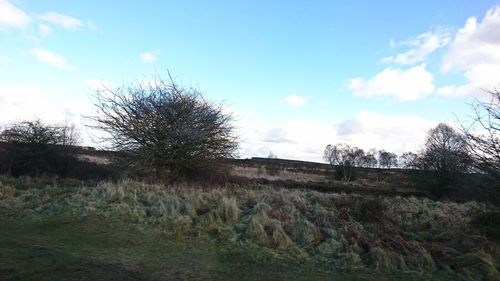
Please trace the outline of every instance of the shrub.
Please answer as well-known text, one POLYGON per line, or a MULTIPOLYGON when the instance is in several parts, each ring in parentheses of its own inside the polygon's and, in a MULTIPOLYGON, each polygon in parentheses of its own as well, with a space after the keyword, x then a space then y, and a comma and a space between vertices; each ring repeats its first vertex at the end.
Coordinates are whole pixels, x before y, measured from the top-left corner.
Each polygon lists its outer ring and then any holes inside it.
POLYGON ((80 138, 77 130, 75 126, 67 121, 63 124, 44 124, 40 119, 30 121, 24 121, 12 124, 0 132, 0 141, 10 143, 36 144, 39 145, 53 145, 74 146, 78 144, 80 138))
POLYGON ((158 179, 171 179, 185 178, 190 179, 200 175, 207 176, 220 174, 223 163, 220 159, 231 158, 235 155, 238 144, 232 127, 232 116, 226 113, 221 105, 206 100, 201 93, 193 89, 182 89, 171 80, 169 84, 157 79, 147 87, 140 85, 133 85, 112 90, 98 91, 96 95, 95 104, 98 114, 90 118, 93 122, 92 126, 109 134, 102 140, 109 142, 111 149, 121 151, 128 155, 128 164, 138 170, 143 170, 158 179))

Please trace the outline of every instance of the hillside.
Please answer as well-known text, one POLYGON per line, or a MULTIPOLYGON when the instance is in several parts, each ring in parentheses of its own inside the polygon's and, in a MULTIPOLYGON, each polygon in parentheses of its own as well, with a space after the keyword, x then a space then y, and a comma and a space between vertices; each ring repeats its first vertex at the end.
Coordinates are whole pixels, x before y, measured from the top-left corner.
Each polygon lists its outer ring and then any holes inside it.
POLYGON ((325 193, 307 190, 293 190, 257 184, 219 186, 179 185, 160 186, 129 181, 92 185, 73 180, 34 180, 27 178, 0 177, 0 274, 3 280, 305 280, 499 280, 498 269, 500 254, 496 238, 486 222, 498 219, 490 205, 475 202, 463 203, 441 202, 423 198, 325 193))
MULTIPOLYGON (((225 163, 228 173, 228 181, 236 183, 241 182, 258 183, 290 188, 303 188, 326 192, 338 192, 381 195, 422 196, 433 197, 424 186, 422 180, 431 177, 430 172, 416 170, 365 168, 355 167, 355 179, 350 182, 345 182, 335 179, 334 169, 328 164, 303 161, 254 157, 250 159, 226 159, 225 163)), ((121 178, 124 171, 121 166, 125 156, 121 153, 103 150, 98 150, 91 147, 72 147, 50 146, 41 150, 36 146, 0 142, 0 172, 11 174, 15 176, 27 175, 36 176, 54 176, 97 181, 121 178)), ((496 195, 492 193, 490 185, 479 174, 464 174, 462 178, 447 195, 448 199, 459 201, 475 200, 496 202, 496 195)), ((127 173, 133 178, 148 180, 146 176, 142 178, 140 174, 127 173)))

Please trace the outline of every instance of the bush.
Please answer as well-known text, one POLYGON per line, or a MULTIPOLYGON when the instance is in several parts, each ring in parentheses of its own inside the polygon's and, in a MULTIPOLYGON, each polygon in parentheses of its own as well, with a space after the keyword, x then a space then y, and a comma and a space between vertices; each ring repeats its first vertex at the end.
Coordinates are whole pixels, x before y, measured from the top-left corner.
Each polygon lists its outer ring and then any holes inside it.
POLYGON ((0 173, 5 173, 17 177, 23 176, 42 177, 74 178, 82 180, 94 180, 113 179, 119 176, 118 169, 113 165, 103 165, 92 162, 79 160, 77 157, 77 148, 68 146, 44 144, 16 143, 0 143, 0 173))
POLYGON ((18 143, 31 144, 46 145, 50 144, 54 145, 73 146, 77 145, 80 139, 79 134, 75 126, 67 121, 63 124, 46 124, 38 119, 31 121, 24 121, 12 124, 4 129, 0 133, 0 141, 10 143, 18 143))
POLYGON ((221 167, 224 163, 219 160, 234 157, 238 144, 233 131, 232 116, 226 113, 221 105, 206 100, 201 93, 193 89, 184 89, 177 86, 171 79, 169 84, 157 79, 147 87, 136 85, 97 92, 95 104, 98 114, 90 118, 95 123, 91 126, 109 134, 102 140, 110 143, 110 149, 121 151, 128 155, 128 164, 138 170, 143 170, 158 179, 168 179, 191 178, 201 176, 218 175, 226 171, 221 167))

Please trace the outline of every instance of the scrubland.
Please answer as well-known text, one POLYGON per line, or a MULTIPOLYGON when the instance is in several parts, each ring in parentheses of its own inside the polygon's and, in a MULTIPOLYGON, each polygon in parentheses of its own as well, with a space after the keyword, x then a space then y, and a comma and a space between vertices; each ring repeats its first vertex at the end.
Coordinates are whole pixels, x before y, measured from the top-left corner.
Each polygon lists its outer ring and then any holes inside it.
POLYGON ((190 184, 154 185, 127 180, 116 182, 87 183, 74 180, 35 180, 28 178, 0 177, 0 232, 3 238, 0 252, 0 276, 7 280, 51 280, 55 279, 80 280, 217 280, 500 280, 499 269, 500 253, 495 219, 497 215, 494 206, 476 202, 459 203, 433 200, 425 198, 328 193, 299 189, 287 189, 250 183, 213 186, 190 184))

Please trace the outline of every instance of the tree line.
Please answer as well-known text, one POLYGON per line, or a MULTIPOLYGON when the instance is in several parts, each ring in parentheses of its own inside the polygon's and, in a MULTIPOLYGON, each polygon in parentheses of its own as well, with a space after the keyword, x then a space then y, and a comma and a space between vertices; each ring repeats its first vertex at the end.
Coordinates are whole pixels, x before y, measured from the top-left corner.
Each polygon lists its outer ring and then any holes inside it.
MULTIPOLYGON (((134 84, 113 89, 104 89, 97 91, 94 97, 95 114, 87 118, 88 126, 106 133, 100 140, 112 150, 121 152, 126 160, 124 164, 127 168, 144 171, 150 176, 157 178, 189 178, 198 175, 204 176, 216 174, 223 165, 221 160, 235 157, 238 146, 238 139, 234 130, 234 117, 225 111, 222 105, 208 100, 198 90, 180 87, 171 78, 166 82, 158 78, 148 85, 134 84)), ((499 138, 500 122, 500 91, 488 91, 491 100, 487 102, 477 100, 472 104, 475 114, 474 118, 462 124, 461 128, 457 130, 445 124, 440 124, 428 132, 423 148, 419 151, 404 153, 400 156, 388 151, 371 149, 367 151, 344 144, 327 145, 324 151, 324 159, 336 168, 339 179, 346 181, 352 180, 353 167, 362 167, 390 169, 395 167, 432 171, 439 186, 447 186, 461 173, 470 172, 487 174, 498 181, 500 173, 500 142, 499 138)), ((0 129, 0 141, 12 143, 27 143, 41 145, 73 146, 78 144, 80 138, 75 126, 67 122, 60 124, 46 124, 39 120, 18 122, 0 129)))
POLYGON ((372 149, 366 152, 362 149, 357 147, 351 147, 346 144, 327 145, 324 151, 324 159, 330 163, 335 169, 338 178, 344 181, 351 181, 355 167, 378 168, 389 169, 395 167, 399 167, 407 169, 417 169, 430 171, 434 178, 436 186, 441 189, 448 186, 458 179, 461 174, 473 171, 473 163, 472 154, 469 148, 466 135, 456 130, 452 127, 444 123, 440 123, 436 127, 429 130, 423 148, 417 152, 406 152, 398 157, 395 153, 380 150, 372 149))

